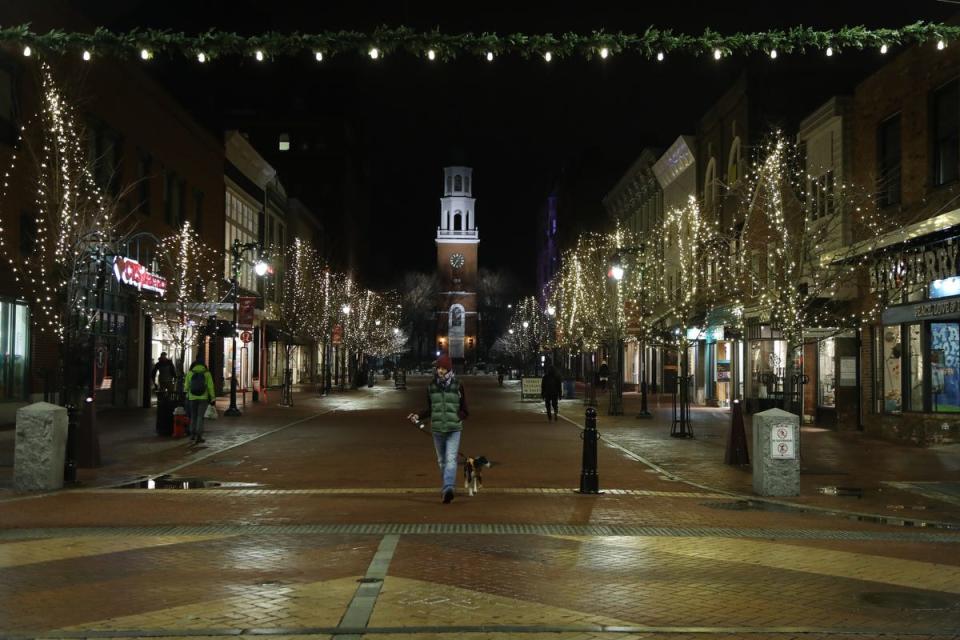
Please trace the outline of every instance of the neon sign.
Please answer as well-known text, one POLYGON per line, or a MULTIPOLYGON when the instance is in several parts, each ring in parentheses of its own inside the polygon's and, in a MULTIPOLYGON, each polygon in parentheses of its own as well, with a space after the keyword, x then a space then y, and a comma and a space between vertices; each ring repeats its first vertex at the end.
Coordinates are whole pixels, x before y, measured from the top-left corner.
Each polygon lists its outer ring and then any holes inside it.
POLYGON ((139 291, 145 290, 157 293, 161 296, 165 294, 167 283, 165 279, 148 271, 145 267, 135 260, 128 258, 117 256, 114 261, 114 273, 117 280, 125 284, 136 287, 139 291))

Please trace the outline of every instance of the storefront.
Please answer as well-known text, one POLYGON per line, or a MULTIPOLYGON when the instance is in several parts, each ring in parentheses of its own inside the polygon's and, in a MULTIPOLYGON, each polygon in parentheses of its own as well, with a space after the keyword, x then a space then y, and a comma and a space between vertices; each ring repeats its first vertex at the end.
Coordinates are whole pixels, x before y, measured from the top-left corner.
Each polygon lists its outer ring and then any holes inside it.
MULTIPOLYGON (((783 407, 784 380, 787 362, 787 344, 780 331, 758 317, 748 319, 746 326, 746 358, 745 367, 748 372, 745 378, 745 407, 748 412, 754 412, 783 407)), ((800 366, 799 356, 795 364, 800 366)))

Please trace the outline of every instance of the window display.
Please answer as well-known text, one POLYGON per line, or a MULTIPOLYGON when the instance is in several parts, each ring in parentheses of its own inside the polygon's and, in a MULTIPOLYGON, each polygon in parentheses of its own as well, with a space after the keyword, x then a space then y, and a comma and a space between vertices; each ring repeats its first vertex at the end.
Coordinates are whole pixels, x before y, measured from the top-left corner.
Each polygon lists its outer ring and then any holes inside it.
POLYGON ((835 389, 835 358, 836 342, 834 338, 827 338, 818 342, 818 406, 832 408, 836 406, 835 389))
POLYGON ((935 412, 960 412, 960 377, 958 373, 960 345, 960 324, 953 322, 930 324, 930 407, 935 412))

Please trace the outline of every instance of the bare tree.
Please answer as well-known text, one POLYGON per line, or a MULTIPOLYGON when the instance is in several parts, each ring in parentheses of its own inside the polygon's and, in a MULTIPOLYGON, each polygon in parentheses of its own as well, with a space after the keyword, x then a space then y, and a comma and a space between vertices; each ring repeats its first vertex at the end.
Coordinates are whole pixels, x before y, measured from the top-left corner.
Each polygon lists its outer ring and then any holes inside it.
POLYGON ((409 272, 404 275, 403 283, 402 306, 402 322, 407 327, 412 341, 416 344, 417 364, 421 363, 424 358, 424 347, 426 343, 431 345, 436 327, 436 308, 440 285, 438 276, 434 273, 409 272))

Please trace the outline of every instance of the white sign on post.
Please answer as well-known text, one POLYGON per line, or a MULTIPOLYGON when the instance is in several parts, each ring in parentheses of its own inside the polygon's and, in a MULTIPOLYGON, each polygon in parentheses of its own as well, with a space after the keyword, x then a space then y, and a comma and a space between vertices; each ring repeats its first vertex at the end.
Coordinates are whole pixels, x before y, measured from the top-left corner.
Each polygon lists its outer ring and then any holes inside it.
POLYGON ((532 400, 540 400, 541 384, 541 379, 538 377, 523 377, 521 380, 521 399, 525 401, 532 400))
POLYGON ((787 423, 781 423, 772 425, 771 440, 771 458, 776 459, 796 459, 796 447, 794 425, 787 423))

